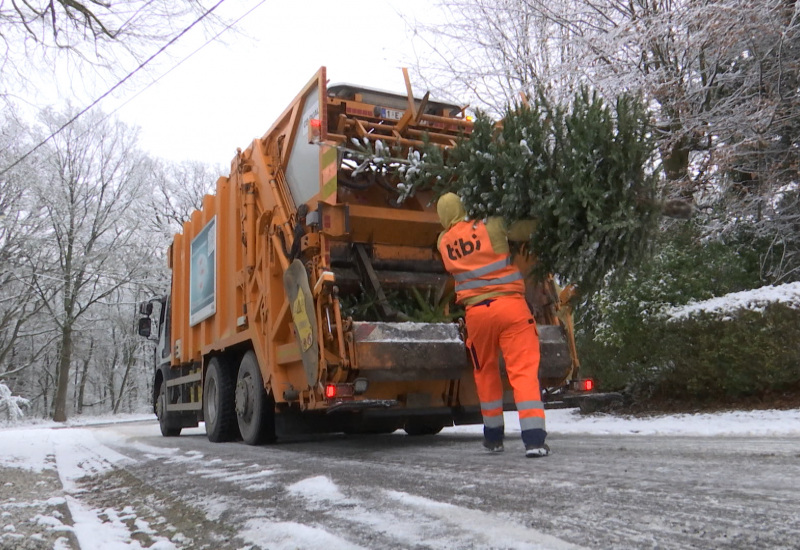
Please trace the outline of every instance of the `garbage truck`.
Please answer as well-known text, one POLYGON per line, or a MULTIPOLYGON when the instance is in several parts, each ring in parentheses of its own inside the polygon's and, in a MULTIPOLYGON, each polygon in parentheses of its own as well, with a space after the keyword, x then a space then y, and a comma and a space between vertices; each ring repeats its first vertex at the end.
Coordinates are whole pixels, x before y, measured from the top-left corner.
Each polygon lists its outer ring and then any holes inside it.
MULTIPOLYGON (((168 294, 140 303, 139 334, 156 342, 152 402, 163 436, 176 436, 203 421, 210 441, 242 440, 250 445, 270 442, 287 435, 331 432, 382 433, 403 429, 410 435, 436 434, 447 426, 483 422, 451 282, 435 247, 441 227, 430 190, 404 196, 394 174, 369 167, 357 150, 393 151, 399 158, 430 143, 445 149, 470 132, 472 124, 463 106, 414 96, 408 73, 403 70, 406 93, 395 93, 349 84, 329 85, 325 68, 321 67, 264 135, 233 156, 229 175, 218 178, 214 195, 206 195, 167 250, 172 282, 168 294)), ((545 400, 558 406, 592 384, 579 378, 570 307, 571 287, 561 289, 552 280, 528 282, 528 301, 536 317, 541 343, 540 379, 545 400)), ((506 409, 514 410, 513 395, 507 385, 506 409)), ((530 259, 519 253, 517 260, 523 269, 530 259)))

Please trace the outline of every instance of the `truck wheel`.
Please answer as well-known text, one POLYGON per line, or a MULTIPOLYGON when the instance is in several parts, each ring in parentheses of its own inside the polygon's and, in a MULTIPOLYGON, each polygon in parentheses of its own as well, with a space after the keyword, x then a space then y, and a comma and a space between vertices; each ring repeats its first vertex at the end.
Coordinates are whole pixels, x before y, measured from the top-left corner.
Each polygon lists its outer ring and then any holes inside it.
POLYGON ((404 426, 404 431, 410 436, 433 435, 438 434, 444 427, 443 423, 439 420, 435 420, 423 417, 421 418, 414 418, 412 417, 407 420, 404 426))
POLYGON ((236 437, 236 418, 234 404, 234 390, 233 377, 230 369, 217 358, 213 358, 209 363, 204 386, 203 401, 203 410, 206 429, 208 439, 213 442, 219 442, 230 441, 236 437))
POLYGON ((159 421, 160 429, 163 437, 175 437, 180 435, 182 427, 173 425, 170 421, 170 415, 166 412, 167 396, 167 390, 166 381, 162 381, 159 387, 159 392, 156 404, 156 414, 159 421))
POLYGON ((244 356, 241 362, 237 378, 235 394, 235 407, 239 430, 245 443, 253 445, 274 441, 275 435, 274 401, 267 393, 264 387, 262 375, 254 352, 248 351, 244 356))

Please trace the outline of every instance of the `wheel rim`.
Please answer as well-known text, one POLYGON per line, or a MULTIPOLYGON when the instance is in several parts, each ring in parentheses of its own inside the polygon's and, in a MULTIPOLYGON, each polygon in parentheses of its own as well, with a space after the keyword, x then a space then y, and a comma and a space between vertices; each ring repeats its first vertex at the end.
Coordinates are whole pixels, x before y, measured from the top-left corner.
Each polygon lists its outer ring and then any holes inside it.
POLYGON ((166 406, 166 393, 163 383, 160 387, 159 394, 156 404, 156 414, 159 421, 162 422, 164 421, 166 406))
POLYGON ((245 423, 249 423, 252 419, 254 406, 253 398, 254 394, 254 386, 252 376, 246 374, 237 382, 236 391, 236 400, 235 405, 237 414, 245 423))
POLYGON ((207 414, 208 418, 207 421, 213 424, 216 420, 217 416, 217 389, 215 380, 213 378, 209 378, 207 392, 207 414))

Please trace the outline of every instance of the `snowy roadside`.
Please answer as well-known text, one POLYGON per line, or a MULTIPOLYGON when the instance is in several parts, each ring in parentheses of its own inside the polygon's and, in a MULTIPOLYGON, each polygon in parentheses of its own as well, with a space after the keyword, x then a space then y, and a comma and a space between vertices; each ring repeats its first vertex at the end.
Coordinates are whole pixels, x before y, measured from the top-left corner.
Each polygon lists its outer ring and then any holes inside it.
MULTIPOLYGON (((548 431, 557 434, 618 435, 706 436, 800 436, 800 409, 777 410, 730 411, 726 412, 664 415, 655 415, 647 417, 635 417, 601 414, 581 416, 575 409, 547 410, 548 431)), ((516 413, 507 413, 506 425, 513 425, 516 419, 516 413)))
MULTIPOLYGON (((38 422, 0 428, 0 549, 29 550, 49 549, 62 550, 135 550, 139 549, 166 550, 213 547, 201 544, 185 534, 190 531, 157 513, 147 514, 131 506, 108 505, 100 506, 89 504, 90 491, 108 491, 107 481, 91 481, 118 470, 132 459, 106 446, 96 430, 86 429, 89 425, 123 421, 146 421, 139 431, 158 437, 158 426, 151 414, 114 417, 83 418, 70 421, 67 426, 50 422, 38 422)), ((634 418, 606 415, 581 416, 576 410, 548 410, 548 430, 552 436, 583 434, 588 437, 595 435, 662 436, 683 437, 701 436, 724 437, 800 437, 800 409, 728 412, 709 414, 688 414, 634 418)), ((261 548, 302 548, 319 534, 297 531, 295 535, 281 534, 281 545, 275 546, 276 534, 251 530, 238 534, 241 539, 261 548)), ((480 434, 481 426, 448 427, 445 432, 480 434)), ((507 431, 511 437, 518 429, 516 413, 506 413, 507 431)), ((160 449, 151 453, 152 460, 163 459, 179 449, 160 449)), ((312 494, 316 494, 330 484, 329 479, 314 479, 312 494)), ((214 521, 210 516, 191 521, 214 521)), ((286 488, 298 492, 303 486, 286 488)))
MULTIPOLYGON (((602 413, 582 416, 577 409, 547 409, 548 432, 552 434, 627 435, 742 436, 787 436, 800 435, 800 408, 783 410, 771 409, 732 411, 708 413, 658 414, 643 417, 602 413)), ((66 423, 58 423, 48 420, 27 420, 17 424, 5 424, 0 421, 0 443, 4 442, 4 432, 26 432, 41 429, 64 429, 107 424, 156 421, 152 413, 77 417, 69 419, 66 423)), ((516 412, 505 412, 506 432, 518 431, 516 412)), ((481 426, 470 425, 445 428, 460 433, 481 433, 481 426)), ((0 446, 0 464, 3 463, 4 452, 0 446)))

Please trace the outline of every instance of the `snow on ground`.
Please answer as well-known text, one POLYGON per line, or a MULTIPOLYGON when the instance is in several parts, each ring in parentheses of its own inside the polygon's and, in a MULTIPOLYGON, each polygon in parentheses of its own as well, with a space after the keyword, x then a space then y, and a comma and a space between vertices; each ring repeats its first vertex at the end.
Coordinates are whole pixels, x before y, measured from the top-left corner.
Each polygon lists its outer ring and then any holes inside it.
MULTIPOLYGON (((800 409, 786 410, 738 411, 715 413, 663 415, 656 415, 649 417, 631 417, 601 414, 593 415, 582 415, 575 409, 553 409, 546 412, 547 431, 551 434, 622 435, 701 436, 800 436, 800 409)), ((519 427, 516 412, 505 412, 506 433, 519 432, 519 427)), ((449 429, 469 432, 481 432, 481 426, 463 426, 449 429)))
POLYGON ((679 306, 666 309, 664 314, 673 319, 679 319, 689 317, 696 313, 705 312, 725 319, 732 318, 731 314, 743 309, 755 311, 762 311, 769 303, 782 303, 794 309, 800 309, 800 281, 776 286, 766 286, 751 290, 733 293, 703 301, 690 303, 684 306, 679 306))
POLYGON ((295 550, 301 548, 324 548, 342 550, 369 550, 361 546, 356 545, 324 530, 319 528, 292 522, 276 522, 263 518, 255 518, 247 521, 245 529, 238 535, 249 543, 272 550, 295 550))
MULTIPOLYGON (((123 521, 136 520, 139 531, 147 531, 148 526, 125 510, 109 516, 109 510, 94 510, 83 504, 75 480, 85 476, 96 476, 132 460, 106 446, 87 425, 110 421, 106 418, 72 420, 67 426, 48 422, 30 423, 0 428, 0 468, 19 469, 29 472, 57 472, 66 497, 53 497, 67 504, 74 523, 72 527, 63 524, 58 514, 38 516, 37 521, 44 529, 71 530, 83 549, 133 550, 142 548, 123 521)), ((578 434, 595 435, 604 434, 666 436, 748 436, 800 436, 800 409, 725 412, 709 414, 684 414, 641 418, 600 415, 582 416, 574 409, 548 410, 547 416, 548 430, 553 435, 578 434)), ((266 518, 252 518, 238 535, 247 543, 275 549, 317 546, 321 543, 332 549, 359 549, 355 545, 317 527, 270 521, 266 518)), ((401 500, 411 512, 410 518, 385 518, 379 510, 358 508, 358 521, 365 524, 382 525, 387 529, 401 529, 404 524, 413 524, 416 517, 441 516, 442 520, 462 522, 465 530, 473 521, 478 526, 482 522, 468 516, 472 511, 460 507, 455 514, 452 505, 409 494, 385 491, 382 497, 388 502, 401 500)), ((332 504, 350 501, 327 476, 313 476, 286 487, 290 494, 305 501, 309 509, 326 508, 332 504)), ((177 460, 199 465, 191 454, 177 455, 176 450, 135 443, 136 448, 152 460, 177 460)), ((149 547, 159 550, 173 550, 183 547, 163 537, 155 537, 155 544, 149 547)), ((506 430, 510 435, 519 430, 516 412, 506 413, 506 430)), ((250 471, 245 464, 237 475, 269 479, 270 471, 250 471)), ((481 426, 459 426, 445 430, 458 433, 481 433, 481 426)), ((515 534, 506 532, 513 525, 496 525, 498 535, 514 541, 515 534)), ((16 527, 5 518, 0 518, 4 532, 13 533, 16 527)), ((152 415, 129 415, 124 420, 153 420, 152 415)), ((153 421, 151 428, 153 437, 158 435, 158 425, 153 421)), ((547 548, 559 548, 560 541, 553 540, 547 548)), ((215 469, 207 475, 219 475, 215 469)), ((349 514, 357 513, 351 505, 349 514)), ((15 507, 25 503, 12 502, 15 507)), ((1 509, 10 504, 0 503, 1 509)))

